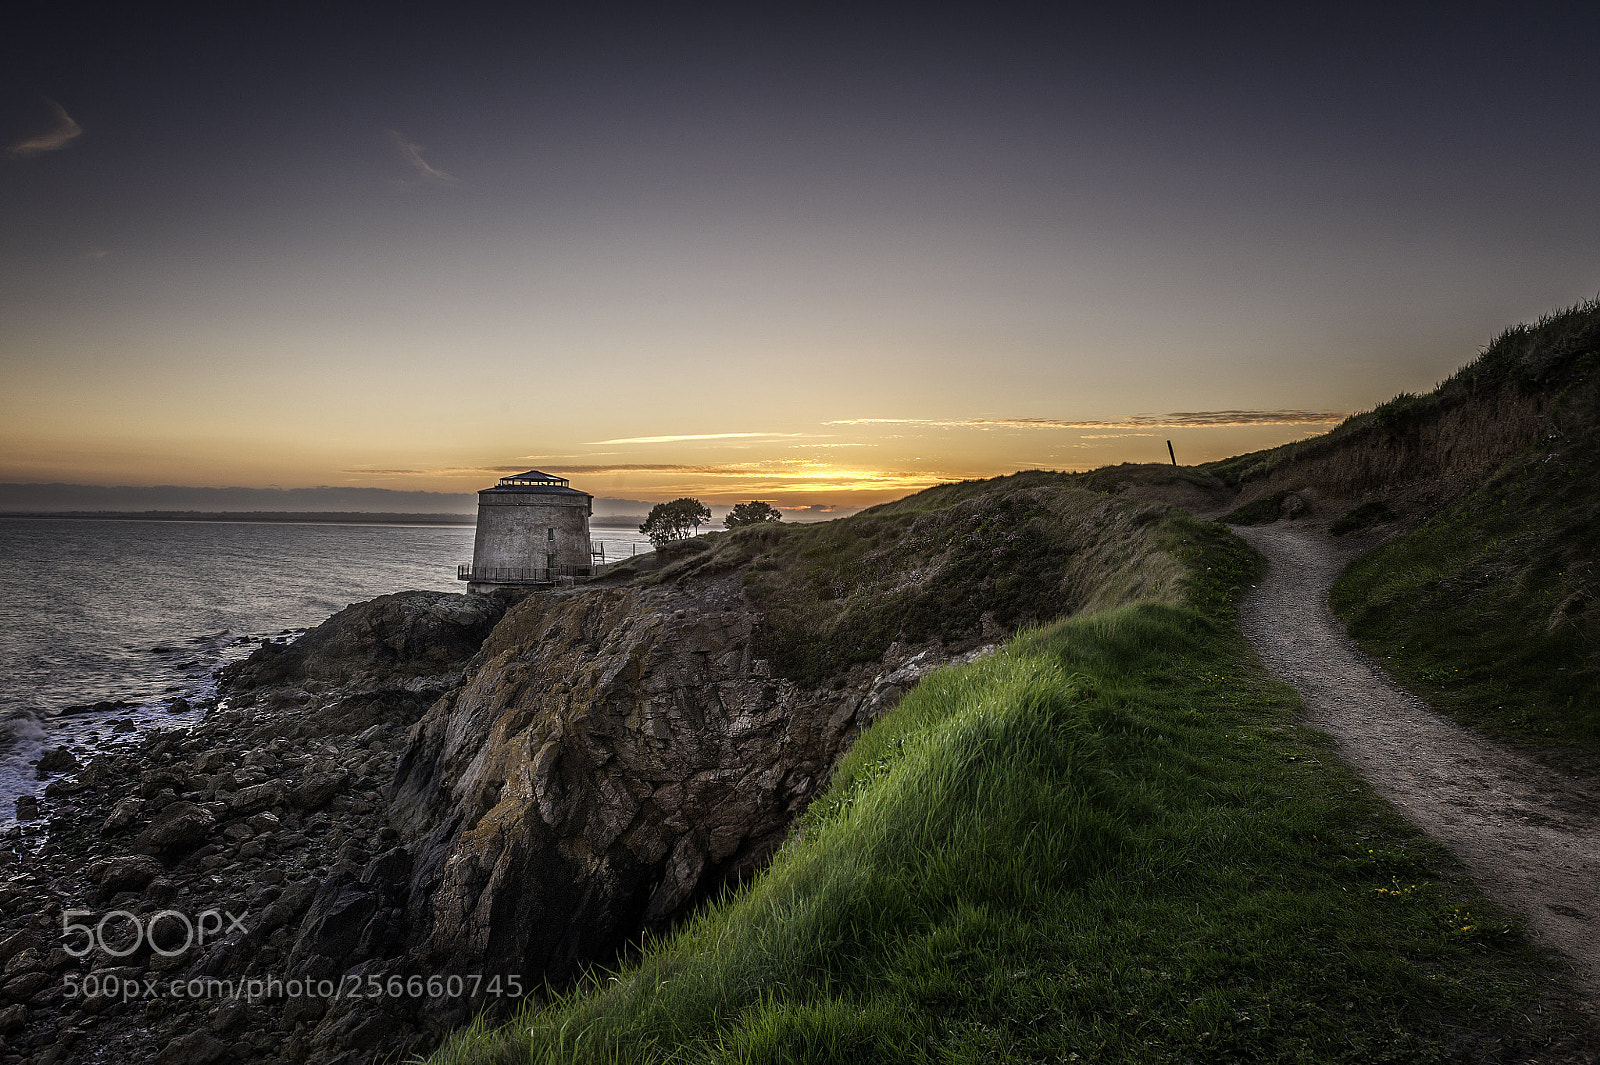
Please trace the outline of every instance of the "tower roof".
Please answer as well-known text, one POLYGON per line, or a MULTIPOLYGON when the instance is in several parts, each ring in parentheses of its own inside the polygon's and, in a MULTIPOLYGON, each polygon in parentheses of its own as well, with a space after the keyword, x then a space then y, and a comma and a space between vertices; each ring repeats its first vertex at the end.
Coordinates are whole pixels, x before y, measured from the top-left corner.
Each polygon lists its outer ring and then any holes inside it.
POLYGON ((530 494, 564 496, 587 501, 592 498, 589 494, 570 488, 568 479, 535 470, 525 472, 501 478, 497 485, 480 491, 480 497, 486 494, 530 494))

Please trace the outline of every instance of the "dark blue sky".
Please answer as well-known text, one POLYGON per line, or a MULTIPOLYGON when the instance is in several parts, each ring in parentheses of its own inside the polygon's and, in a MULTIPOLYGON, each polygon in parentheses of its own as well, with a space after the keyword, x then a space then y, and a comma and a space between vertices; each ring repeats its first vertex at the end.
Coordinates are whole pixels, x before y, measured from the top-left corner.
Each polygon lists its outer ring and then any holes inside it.
POLYGON ((1150 457, 1171 432, 1195 461, 1321 429, 1274 411, 1345 412, 1433 384, 1510 323, 1600 292, 1599 67, 1593 6, 1292 11, 1221 8, 808 9, 317 8, 124 10, 30 4, 6 38, 0 138, 0 360, 10 384, 0 402, 0 480, 72 480, 470 488, 496 465, 567 463, 605 494, 768 492, 803 502, 895 492, 940 477, 1150 457), (1144 430, 1132 414, 1252 411, 1235 425, 1144 430))

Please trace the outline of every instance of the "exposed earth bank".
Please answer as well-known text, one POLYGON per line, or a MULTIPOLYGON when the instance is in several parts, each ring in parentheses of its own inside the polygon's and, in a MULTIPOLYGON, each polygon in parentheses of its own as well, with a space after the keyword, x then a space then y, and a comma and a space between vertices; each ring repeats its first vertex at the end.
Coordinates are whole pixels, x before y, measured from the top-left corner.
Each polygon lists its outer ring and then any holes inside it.
POLYGON ((1354 545, 1336 543, 1316 524, 1282 524, 1234 529, 1269 560, 1269 573, 1242 606, 1241 624, 1267 666, 1302 693, 1309 723, 1333 736, 1344 759, 1419 827, 1454 851, 1491 897, 1524 917, 1533 934, 1571 958, 1591 1003, 1600 1003, 1600 796, 1593 787, 1447 721, 1397 684, 1353 644, 1327 604, 1329 587, 1356 551, 1354 545))

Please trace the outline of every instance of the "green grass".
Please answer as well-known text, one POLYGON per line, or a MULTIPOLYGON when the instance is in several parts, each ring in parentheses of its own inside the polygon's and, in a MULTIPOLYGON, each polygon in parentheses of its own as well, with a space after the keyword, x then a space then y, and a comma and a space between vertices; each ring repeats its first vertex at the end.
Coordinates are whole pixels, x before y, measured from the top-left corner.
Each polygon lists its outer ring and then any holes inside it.
POLYGON ((1550 966, 1468 887, 1454 863, 1392 815, 1337 763, 1323 740, 1294 726, 1294 694, 1266 676, 1238 633, 1231 604, 1259 561, 1220 527, 1164 518, 1151 530, 1188 568, 1182 594, 1127 603, 1034 628, 985 660, 933 674, 859 740, 767 870, 614 973, 597 975, 496 1028, 480 1024, 450 1040, 435 1061, 910 1062, 1432 1062, 1571 1038, 1572 1018, 1545 1002, 1550 966))
POLYGON ((1355 639, 1410 688, 1463 722, 1518 745, 1565 749, 1583 766, 1600 766, 1600 577, 1594 562, 1600 555, 1600 489, 1595 462, 1587 458, 1590 439, 1546 462, 1542 454, 1515 464, 1467 499, 1432 517, 1417 529, 1358 558, 1335 583, 1330 602, 1355 639))
POLYGON ((1582 770, 1600 769, 1600 457, 1600 302, 1592 302, 1505 332, 1484 354, 1429 397, 1411 398, 1411 407, 1463 388, 1541 389, 1548 397, 1548 414, 1536 437, 1475 490, 1441 508, 1415 529, 1358 558, 1334 585, 1331 603, 1356 640, 1408 687, 1457 719, 1505 741, 1542 750, 1582 770))
POLYGON ((1270 524, 1277 521, 1282 515, 1285 500, 1290 494, 1288 490, 1279 490, 1240 506, 1231 511, 1218 520, 1225 524, 1249 526, 1253 525, 1270 524))
POLYGON ((1370 500, 1352 508, 1329 525, 1329 532, 1336 537, 1364 531, 1378 525, 1396 521, 1398 517, 1383 500, 1370 500))
POLYGON ((935 641, 960 645, 1007 636, 1025 626, 1079 610, 1169 594, 1182 570, 1156 543, 1152 530, 1166 509, 1125 505, 1076 484, 1073 475, 1031 471, 1007 477, 939 486, 838 521, 801 525, 766 524, 666 547, 660 568, 644 579, 660 583, 700 580, 740 570, 744 594, 765 616, 755 647, 780 675, 808 687, 819 686, 861 663, 879 663, 891 644, 935 641))

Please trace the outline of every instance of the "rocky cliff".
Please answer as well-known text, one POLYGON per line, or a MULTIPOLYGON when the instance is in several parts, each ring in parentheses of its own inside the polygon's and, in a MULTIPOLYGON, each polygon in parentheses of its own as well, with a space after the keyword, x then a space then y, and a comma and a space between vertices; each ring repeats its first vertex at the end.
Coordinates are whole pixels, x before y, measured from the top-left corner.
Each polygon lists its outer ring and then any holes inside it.
POLYGON ((520 600, 407 592, 349 608, 287 646, 266 645, 223 677, 224 704, 193 733, 162 736, 46 790, 52 837, 29 884, 50 884, 53 920, 81 901, 150 916, 177 900, 250 916, 200 950, 26 962, 20 976, 56 966, 125 979, 326 980, 383 994, 312 996, 229 1005, 203 1000, 73 1006, 31 976, 13 987, 31 1030, 82 1024, 89 1011, 124 1059, 194 1060, 304 1060, 347 1064, 420 1049, 477 1010, 512 1005, 512 980, 525 991, 614 959, 631 939, 669 927, 698 903, 759 870, 858 733, 938 664, 979 654, 1021 623, 1147 594, 1180 571, 1151 541, 1151 515, 1042 474, 943 488, 844 522, 701 539, 597 583, 520 600), (426 982, 479 978, 476 995, 426 982))
POLYGON ((624 588, 528 600, 512 610, 486 643, 466 684, 435 704, 415 728, 398 772, 391 814, 405 836, 418 840, 410 912, 424 923, 421 961, 431 968, 453 965, 561 979, 583 964, 606 959, 639 931, 659 930, 716 889, 761 867, 859 729, 890 707, 919 676, 950 657, 943 645, 895 650, 874 668, 859 668, 833 688, 809 689, 777 676, 752 647, 762 617, 742 598, 734 579, 688 589, 624 588))
MULTIPOLYGON (((779 677, 755 650, 764 615, 747 600, 737 570, 691 580, 533 595, 518 602, 388 597, 338 615, 287 650, 261 650, 227 677, 239 701, 282 708, 285 724, 308 707, 319 722, 361 722, 360 709, 387 705, 390 725, 410 720, 403 692, 442 692, 405 736, 390 785, 375 797, 392 846, 372 849, 365 863, 336 862, 316 880, 298 886, 294 919, 276 935, 274 957, 285 977, 333 980, 473 976, 530 989, 569 977, 584 965, 609 962, 632 937, 665 928, 707 896, 760 868, 861 727, 894 705, 921 676, 953 657, 982 651, 976 637, 950 646, 937 638, 892 645, 877 662, 854 665, 820 688, 779 677), (462 665, 458 653, 483 614, 506 611, 462 672, 428 673, 423 669, 462 665)), ((314 1060, 422 1044, 483 1008, 509 1007, 512 996, 479 994, 349 999, 288 1010, 301 1054, 314 1060)), ((246 976, 265 971, 258 952, 267 940, 251 935, 206 963, 211 974, 246 976)), ((195 824, 195 841, 211 828, 195 824)))
MULTIPOLYGON (((518 975, 523 986, 566 979, 588 964, 609 963, 630 940, 668 927, 702 900, 761 868, 857 734, 937 665, 981 652, 1018 624, 1149 592, 1178 573, 1168 556, 1146 550, 1151 514, 1066 485, 1054 475, 1031 475, 941 490, 827 527, 755 530, 683 545, 596 586, 528 597, 507 611, 469 666, 462 684, 439 699, 412 728, 388 798, 388 816, 406 845, 404 901, 379 877, 342 884, 312 904, 310 922, 327 906, 361 916, 329 943, 380 941, 379 924, 402 925, 407 952, 397 963, 422 974, 518 975)), ((431 997, 416 1016, 437 1033, 491 1002, 431 997)), ((303 935, 295 959, 320 972, 368 959, 319 948, 303 935)))
POLYGON ((0 1054, 20 1049, 30 1061, 183 1062, 317 1060, 421 1046, 412 1030, 366 1013, 328 1015, 320 995, 248 995, 243 980, 345 971, 355 959, 403 955, 403 900, 410 855, 388 821, 385 797, 409 727, 428 706, 461 683, 464 668, 506 607, 498 600, 412 591, 352 606, 288 645, 268 642, 222 677, 226 698, 195 729, 169 729, 91 759, 64 758, 50 763, 38 821, 8 830, 0 850, 0 1054), (341 888, 348 883, 379 885, 397 896, 374 923, 373 912, 340 905, 341 888), (171 982, 203 981, 200 994, 172 995, 171 982), (91 931, 63 935, 65 924, 86 921, 91 931))

